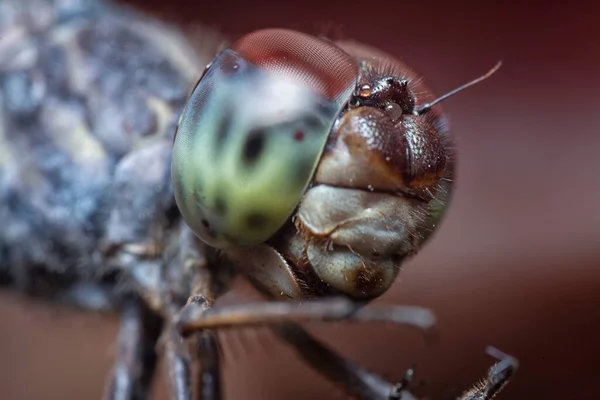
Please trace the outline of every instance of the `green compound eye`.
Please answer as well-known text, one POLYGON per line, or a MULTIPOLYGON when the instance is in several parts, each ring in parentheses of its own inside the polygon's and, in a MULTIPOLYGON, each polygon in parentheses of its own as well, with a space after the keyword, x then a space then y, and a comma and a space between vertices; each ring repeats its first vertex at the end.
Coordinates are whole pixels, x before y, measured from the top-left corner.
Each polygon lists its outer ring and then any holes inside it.
POLYGON ((358 74, 356 61, 334 45, 308 35, 286 30, 263 30, 244 36, 217 56, 194 90, 181 117, 173 148, 172 175, 176 202, 186 223, 207 244, 220 248, 246 247, 258 244, 270 238, 292 214, 311 180, 332 127, 344 105, 352 93, 358 74))

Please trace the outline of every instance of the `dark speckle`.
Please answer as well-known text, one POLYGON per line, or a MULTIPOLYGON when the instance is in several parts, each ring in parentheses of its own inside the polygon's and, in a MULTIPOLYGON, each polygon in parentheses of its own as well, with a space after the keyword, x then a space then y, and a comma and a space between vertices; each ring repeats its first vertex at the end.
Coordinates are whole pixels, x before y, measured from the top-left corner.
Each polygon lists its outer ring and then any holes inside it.
POLYGON ((258 159, 263 151, 265 142, 265 133, 262 129, 258 129, 253 131, 249 134, 247 139, 244 145, 243 152, 243 158, 244 162, 248 165, 254 164, 258 159))
POLYGON ((230 131, 231 125, 231 113, 227 110, 223 115, 222 119, 220 121, 216 134, 217 134, 216 143, 216 153, 220 152, 223 148, 230 131))
POLYGON ((215 212, 221 216, 227 213, 227 205, 225 200, 222 195, 217 195, 215 202, 215 212))
POLYGON ((311 115, 306 118, 305 117, 305 122, 309 129, 314 130, 315 130, 319 129, 323 127, 323 124, 321 120, 315 116, 311 115))
POLYGON ((201 222, 203 226, 203 227, 208 229, 210 226, 209 222, 205 219, 204 218, 201 222))
POLYGON ((246 218, 246 223, 247 227, 254 230, 258 230, 262 229, 266 226, 268 222, 268 218, 264 214, 256 212, 255 212, 248 214, 246 218))

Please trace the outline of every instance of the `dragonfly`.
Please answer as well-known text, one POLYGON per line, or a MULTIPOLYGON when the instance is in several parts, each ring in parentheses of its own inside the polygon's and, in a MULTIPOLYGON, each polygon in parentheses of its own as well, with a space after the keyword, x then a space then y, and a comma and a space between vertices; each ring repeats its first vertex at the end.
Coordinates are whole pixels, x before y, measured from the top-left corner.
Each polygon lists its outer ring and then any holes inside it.
MULTIPOLYGON (((433 314, 424 308, 370 304, 388 290, 398 276, 402 263, 419 252, 442 222, 453 192, 456 153, 440 101, 491 76, 499 67, 437 99, 408 66, 367 46, 345 43, 284 29, 259 30, 230 41, 207 29, 202 31, 200 47, 179 29, 126 7, 103 1, 8 0, 0 3, 0 221, 0 282, 4 288, 47 301, 73 305, 89 311, 109 310, 120 314, 119 353, 108 379, 104 399, 146 399, 160 357, 164 358, 170 398, 216 400, 223 398, 219 331, 267 326, 309 365, 354 398, 366 400, 416 399, 409 389, 415 370, 409 369, 400 382, 390 382, 325 346, 302 327, 305 323, 346 321, 405 325, 429 333, 436 323, 433 314), (229 305, 217 304, 239 276, 246 280, 265 298, 264 302, 229 305)), ((516 373, 518 360, 491 347, 487 352, 498 359, 483 379, 460 395, 462 400, 492 399, 516 373)))

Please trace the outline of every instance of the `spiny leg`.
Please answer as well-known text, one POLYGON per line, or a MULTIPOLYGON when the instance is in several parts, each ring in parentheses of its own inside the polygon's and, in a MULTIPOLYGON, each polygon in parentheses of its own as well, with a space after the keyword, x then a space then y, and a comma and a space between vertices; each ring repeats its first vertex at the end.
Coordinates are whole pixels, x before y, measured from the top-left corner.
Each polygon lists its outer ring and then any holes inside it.
MULTIPOLYGON (((372 400, 389 400, 394 392, 394 386, 381 378, 334 352, 315 340, 296 323, 300 322, 331 321, 389 322, 409 325, 425 332, 431 331, 435 323, 434 317, 429 310, 417 307, 393 306, 383 306, 364 308, 360 305, 345 298, 332 298, 321 301, 300 303, 286 302, 270 302, 208 309, 192 303, 187 305, 179 316, 178 325, 182 334, 189 335, 202 329, 220 329, 251 326, 268 325, 285 341, 294 347, 307 363, 322 374, 343 387, 347 393, 359 399, 372 400)), ((404 389, 402 395, 404 400, 415 399, 404 389)))
MULTIPOLYGON (((292 346, 301 357, 313 368, 341 387, 349 395, 361 400, 417 400, 417 398, 408 391, 408 387, 413 379, 415 372, 413 367, 409 369, 400 383, 393 385, 381 377, 356 364, 325 346, 312 337, 302 328, 294 324, 283 324, 272 328, 279 337, 292 346)), ((518 360, 491 347, 486 352, 500 360, 490 368, 486 377, 463 394, 458 400, 492 400, 506 385, 516 372, 518 365, 518 360)))
POLYGON ((501 391, 515 374, 519 364, 516 359, 492 347, 488 347, 487 352, 490 355, 500 360, 490 368, 486 377, 480 382, 476 384, 462 395, 458 400, 491 400, 501 391))
POLYGON ((109 376, 103 398, 107 400, 146 400, 153 378, 157 361, 156 346, 161 331, 162 319, 147 308, 140 299, 130 299, 124 304, 121 315, 121 324, 118 341, 118 357, 115 365, 109 376))
MULTIPOLYGON (((197 332, 201 332, 214 334, 217 330, 226 328, 268 325, 284 340, 295 348, 298 353, 316 370, 333 381, 339 384, 350 394, 359 399, 368 400, 417 400, 406 390, 414 372, 410 370, 400 384, 393 385, 382 378, 336 353, 314 339, 296 323, 300 322, 331 321, 388 322, 403 324, 417 328, 426 333, 431 333, 435 326, 435 318, 429 310, 417 307, 395 306, 373 306, 365 308, 360 304, 345 298, 335 298, 317 302, 272 302, 233 306, 211 308, 213 300, 219 292, 217 274, 208 270, 208 263, 193 268, 201 272, 196 279, 196 295, 192 296, 174 322, 184 336, 189 336, 197 332)), ((218 360, 218 345, 214 345, 212 360, 218 360)), ((475 398, 466 398, 460 400, 480 400, 475 398)), ((214 374, 208 374, 209 379, 214 374)))
MULTIPOLYGON (((402 382, 394 385, 375 374, 339 355, 314 339, 302 328, 293 322, 335 321, 344 320, 367 321, 384 321, 407 324, 427 332, 434 327, 434 316, 427 310, 414 307, 379 307, 363 308, 346 299, 337 298, 313 303, 270 302, 239 306, 222 307, 199 312, 195 305, 186 306, 179 317, 178 325, 183 334, 188 334, 201 329, 220 329, 247 326, 270 325, 277 335, 293 347, 308 364, 332 381, 339 384, 349 394, 357 399, 370 400, 417 400, 407 389, 415 373, 412 368, 408 370, 402 382)), ((497 351, 493 354, 502 360, 489 370, 487 379, 481 384, 476 385, 462 396, 459 400, 491 400, 502 388, 515 371, 517 364, 516 360, 508 356, 503 356, 497 351)))
MULTIPOLYGON (((197 394, 201 400, 218 400, 222 398, 221 392, 220 355, 218 349, 218 340, 215 334, 208 330, 196 333, 188 338, 183 338, 173 323, 178 308, 176 303, 170 303, 169 310, 171 317, 166 330, 164 347, 166 364, 165 365, 169 384, 170 400, 191 400, 194 396, 192 375, 195 361, 198 371, 198 387, 197 394)), ((197 301, 202 296, 193 296, 189 301, 197 301)), ((205 306, 208 307, 208 303, 204 302, 205 306)))
MULTIPOLYGON (((354 398, 362 400, 393 400, 394 386, 381 377, 371 372, 337 353, 316 340, 302 328, 295 324, 288 323, 272 327, 272 330, 282 339, 294 348, 299 355, 314 369, 342 388, 346 393, 354 398)), ((415 400, 417 399, 406 390, 402 390, 402 400, 415 400)))
MULTIPOLYGON (((194 362, 197 362, 198 374, 198 395, 201 400, 221 400, 221 382, 218 343, 216 336, 210 331, 197 332, 189 338, 182 337, 171 321, 165 331, 164 350, 170 397, 173 400, 191 400, 194 396, 192 374, 194 370, 194 362)), ((176 306, 172 304, 171 311, 174 317, 176 306)))
MULTIPOLYGON (((157 267, 161 268, 158 291, 154 286, 139 286, 140 293, 146 304, 153 309, 159 310, 164 319, 163 329, 154 347, 155 352, 160 352, 164 359, 164 366, 166 371, 169 400, 192 400, 193 395, 192 384, 192 366, 193 359, 190 349, 191 344, 182 338, 173 326, 173 317, 184 303, 176 294, 178 290, 177 282, 173 279, 168 262, 157 267)), ((111 255, 120 252, 130 257, 132 263, 137 263, 141 260, 156 259, 156 247, 153 242, 148 243, 122 244, 111 244, 104 246, 106 254, 111 255)), ((118 399, 122 397, 109 397, 110 400, 118 399)))
POLYGON ((193 395, 192 386, 192 356, 190 350, 190 343, 182 338, 170 323, 165 332, 165 338, 163 350, 164 351, 165 367, 167 375, 169 396, 170 400, 191 400, 193 395))
MULTIPOLYGON (((208 330, 196 332, 187 339, 182 336, 171 322, 168 332, 169 336, 165 345, 167 363, 166 367, 170 382, 171 398, 175 400, 192 400, 192 380, 193 362, 196 361, 197 370, 197 395, 200 400, 218 400, 222 398, 219 343, 215 332, 208 330)), ((190 298, 190 302, 200 302, 199 306, 209 308, 210 306, 203 296, 195 295, 190 298)))
MULTIPOLYGON (((205 329, 196 334, 197 346, 197 357, 199 366, 198 377, 198 392, 201 400, 218 400, 222 398, 221 370, 219 340, 216 331, 205 329)), ((213 268, 215 265, 198 259, 199 253, 188 253, 196 262, 190 269, 194 271, 194 281, 193 294, 188 300, 188 306, 192 305, 206 312, 212 309, 215 299, 224 292, 228 286, 227 281, 232 277, 227 273, 213 268)), ((177 320, 173 322, 177 326, 177 320)))
MULTIPOLYGON (((519 364, 515 358, 502 352, 497 349, 489 346, 486 350, 488 354, 500 360, 489 369, 486 377, 466 391, 456 400, 491 400, 504 388, 515 374, 519 364)), ((406 390, 412 381, 415 373, 414 367, 408 370, 405 375, 403 381, 394 387, 394 391, 388 400, 400 400, 406 398, 406 390)))
POLYGON ((400 400, 408 398, 409 394, 407 394, 409 386, 411 385, 414 378, 415 372, 414 366, 406 371, 404 376, 401 382, 393 386, 391 392, 389 396, 389 400, 400 400))
POLYGON ((191 400, 194 396, 192 377, 194 361, 198 361, 198 394, 200 400, 220 400, 222 396, 218 347, 218 342, 211 331, 198 333, 188 340, 182 338, 178 331, 171 325, 168 329, 164 347, 165 357, 165 366, 168 378, 170 399, 175 400, 191 400), (196 346, 196 353, 191 349, 196 346))
POLYGON ((201 368, 199 372, 198 391, 200 399, 205 400, 217 400, 222 398, 222 393, 220 365, 220 357, 218 336, 215 332, 206 330, 198 334, 198 358, 201 368))
POLYGON ((193 303, 186 305, 179 316, 176 324, 183 336, 205 329, 219 329, 281 324, 290 322, 295 323, 338 321, 363 322, 381 322, 399 324, 415 328, 430 335, 434 332, 435 318, 429 310, 419 307, 378 305, 365 308, 360 304, 343 297, 337 297, 314 302, 264 302, 252 304, 219 307, 211 309, 206 309, 193 303))
MULTIPOLYGON (((170 282, 168 270, 164 270, 163 277, 162 298, 169 316, 165 347, 166 351, 166 366, 170 384, 171 398, 177 400, 190 400, 193 394, 192 385, 192 373, 194 361, 197 368, 197 396, 203 400, 218 400, 222 399, 220 364, 219 342, 216 333, 209 330, 198 331, 187 339, 181 336, 176 327, 176 317, 185 303, 171 294, 168 282, 170 282)), ((212 269, 196 246, 197 242, 191 232, 184 230, 181 236, 181 252, 176 269, 183 265, 183 271, 187 271, 192 275, 183 277, 191 283, 192 296, 186 301, 201 310, 210 309, 216 297, 227 286, 224 282, 225 278, 217 271, 212 269)))

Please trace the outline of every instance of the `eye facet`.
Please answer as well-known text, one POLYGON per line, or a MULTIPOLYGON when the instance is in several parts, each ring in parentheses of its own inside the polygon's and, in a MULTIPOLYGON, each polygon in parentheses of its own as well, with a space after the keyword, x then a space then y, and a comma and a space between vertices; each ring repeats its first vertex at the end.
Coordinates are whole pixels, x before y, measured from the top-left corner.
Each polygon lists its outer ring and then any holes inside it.
POLYGON ((182 115, 174 143, 172 167, 172 177, 176 201, 185 221, 203 241, 215 247, 224 248, 251 246, 265 241, 283 225, 297 206, 316 168, 330 131, 340 112, 355 88, 358 72, 357 62, 338 47, 314 37, 287 30, 263 30, 244 36, 216 57, 194 90, 182 115))

